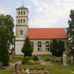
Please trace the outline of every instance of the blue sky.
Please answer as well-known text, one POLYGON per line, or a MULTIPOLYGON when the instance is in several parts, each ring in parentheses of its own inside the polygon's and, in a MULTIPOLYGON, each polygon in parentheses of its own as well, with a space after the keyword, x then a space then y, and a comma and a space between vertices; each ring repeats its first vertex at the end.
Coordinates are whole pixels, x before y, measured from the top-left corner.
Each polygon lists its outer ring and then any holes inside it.
POLYGON ((25 8, 26 6, 29 10, 29 27, 43 28, 46 27, 44 28, 55 27, 68 27, 68 22, 71 8, 72 9, 74 9, 74 0, 0 0, 0 14, 8 14, 12 15, 13 19, 14 17, 14 22, 16 25, 16 17, 15 19, 16 15, 16 8, 20 7, 21 5, 22 7, 22 2, 25 8))

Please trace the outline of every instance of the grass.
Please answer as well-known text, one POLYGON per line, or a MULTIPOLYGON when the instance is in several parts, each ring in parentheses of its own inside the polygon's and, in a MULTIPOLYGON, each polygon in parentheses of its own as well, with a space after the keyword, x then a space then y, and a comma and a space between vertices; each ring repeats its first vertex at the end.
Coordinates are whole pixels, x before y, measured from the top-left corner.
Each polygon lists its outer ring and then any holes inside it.
MULTIPOLYGON (((72 65, 65 67, 61 65, 55 64, 53 65, 21 65, 20 68, 24 68, 24 69, 28 68, 32 70, 36 70, 34 69, 39 70, 41 70, 39 69, 43 70, 47 69, 48 70, 50 74, 74 74, 73 71, 74 73, 74 65, 72 65)), ((0 74, 11 74, 12 70, 13 69, 10 69, 6 70, 0 70, 0 74)))
POLYGON ((6 70, 8 69, 4 70, 0 70, 0 74, 11 74, 13 70, 13 68, 10 69, 6 70))
MULTIPOLYGON (((47 69, 49 73, 50 74, 74 74, 74 64, 70 64, 70 65, 65 67, 61 64, 56 63, 54 64, 42 65, 38 64, 32 65, 20 65, 19 68, 21 69, 22 68, 27 69, 28 68, 32 70, 36 70, 34 69, 39 70, 46 70, 47 69)), ((23 57, 21 56, 16 56, 10 60, 12 61, 10 62, 14 62, 21 61, 23 57)), ((9 69, 7 70, 0 70, 0 74, 12 74, 10 73, 14 70, 13 69, 9 69)), ((44 56, 37 56, 41 58, 40 59, 44 60, 45 62, 45 59, 52 59, 52 56, 46 55, 47 56, 42 55, 44 56)))
POLYGON ((23 57, 24 56, 15 56, 10 58, 10 62, 15 62, 22 61, 23 57))
POLYGON ((42 55, 38 56, 41 60, 46 61, 46 59, 48 59, 52 60, 52 55, 42 55))
MULTIPOLYGON (((15 62, 21 61, 23 57, 24 56, 16 56, 12 58, 11 57, 10 62, 14 63, 15 62)), ((3 69, 5 70, 1 69, 0 70, 0 74, 11 74, 13 70, 13 68, 9 68, 11 69, 3 69)))
MULTIPOLYGON (((73 65, 69 64, 71 65, 65 67, 60 63, 56 63, 54 64, 50 65, 52 64, 44 65, 37 65, 39 64, 35 65, 21 65, 20 68, 24 68, 24 69, 28 68, 31 69, 35 69, 39 70, 40 69, 44 70, 47 69, 48 70, 50 74, 74 74, 74 65, 72 64, 73 65)), ((44 61, 46 61, 46 59, 50 59, 50 62, 52 60, 52 56, 50 55, 45 55, 47 56, 43 55, 41 56, 37 56, 44 61)), ((59 57, 57 58, 55 59, 60 61, 61 57, 59 57)))
MULTIPOLYGON (((11 61, 9 62, 14 62, 21 61, 23 58, 23 56, 15 56, 9 60, 11 61)), ((41 55, 37 57, 44 61, 46 61, 46 59, 48 59, 52 60, 52 56, 50 55, 41 55)))
POLYGON ((72 66, 73 65, 65 67, 61 65, 51 65, 53 66, 48 66, 48 71, 52 74, 72 74, 72 71, 74 71, 74 65, 72 66))
POLYGON ((24 69, 28 68, 34 70, 34 69, 38 70, 42 69, 40 70, 44 70, 47 69, 48 70, 50 74, 74 74, 73 71, 74 73, 74 65, 72 65, 65 67, 61 65, 55 64, 53 65, 21 65, 20 68, 24 68, 24 69))

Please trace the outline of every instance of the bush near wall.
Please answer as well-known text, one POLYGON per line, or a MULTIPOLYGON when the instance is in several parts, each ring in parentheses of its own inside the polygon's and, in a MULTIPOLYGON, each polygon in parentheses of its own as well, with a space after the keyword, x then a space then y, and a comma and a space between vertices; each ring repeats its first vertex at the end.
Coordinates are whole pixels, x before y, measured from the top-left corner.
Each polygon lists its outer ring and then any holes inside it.
POLYGON ((29 64, 35 64, 35 61, 38 61, 38 57, 34 56, 27 56, 23 58, 22 63, 22 64, 26 64, 24 65, 29 64))

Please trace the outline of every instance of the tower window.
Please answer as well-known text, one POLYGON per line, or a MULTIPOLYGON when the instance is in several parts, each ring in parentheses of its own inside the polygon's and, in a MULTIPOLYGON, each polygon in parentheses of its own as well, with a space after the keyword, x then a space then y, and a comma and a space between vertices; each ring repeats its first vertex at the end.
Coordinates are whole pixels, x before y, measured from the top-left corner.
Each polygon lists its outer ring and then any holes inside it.
POLYGON ((21 22, 22 24, 22 20, 21 18, 21 22))
POLYGON ((25 16, 25 11, 23 12, 24 14, 25 16))
POLYGON ((25 23, 25 19, 23 19, 23 23, 25 23))
POLYGON ((22 16, 22 12, 21 10, 21 14, 22 16))
POLYGON ((20 11, 19 10, 18 15, 20 15, 20 11))
POLYGON ((23 30, 20 30, 20 35, 23 35, 23 30))
POLYGON ((20 23, 20 19, 18 19, 18 23, 20 23))

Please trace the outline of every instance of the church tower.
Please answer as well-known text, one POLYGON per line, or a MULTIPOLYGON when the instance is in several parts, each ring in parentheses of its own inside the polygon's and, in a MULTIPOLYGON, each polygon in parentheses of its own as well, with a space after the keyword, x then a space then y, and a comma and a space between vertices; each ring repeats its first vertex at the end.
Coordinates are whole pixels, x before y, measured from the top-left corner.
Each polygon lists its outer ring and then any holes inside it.
POLYGON ((22 51, 21 51, 24 44, 24 41, 27 36, 28 28, 28 13, 29 13, 28 9, 23 6, 16 9, 16 32, 15 45, 15 51, 16 55, 20 55, 21 54, 22 56, 22 51))

